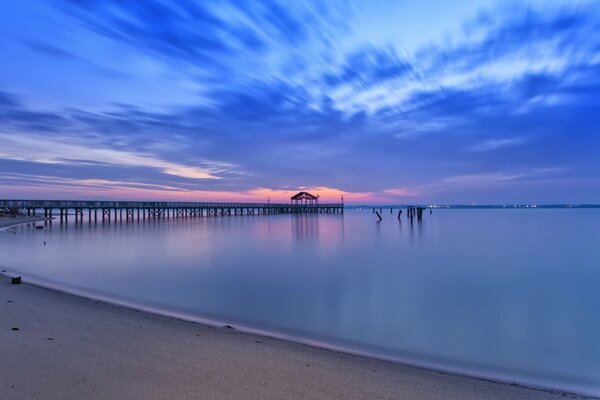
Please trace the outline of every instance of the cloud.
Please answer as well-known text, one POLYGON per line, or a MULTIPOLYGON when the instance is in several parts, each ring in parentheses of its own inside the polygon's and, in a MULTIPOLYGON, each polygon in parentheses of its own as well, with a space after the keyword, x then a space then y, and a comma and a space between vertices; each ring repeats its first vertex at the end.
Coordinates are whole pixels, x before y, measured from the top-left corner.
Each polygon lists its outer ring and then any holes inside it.
MULTIPOLYGON (((21 46, 26 42, 28 61, 19 67, 42 64, 34 78, 54 83, 57 76, 68 75, 58 89, 33 82, 27 91, 27 73, 2 65, 4 92, 0 92, 0 174, 23 173, 39 174, 42 166, 50 171, 45 173, 91 190, 89 183, 113 184, 112 190, 133 190, 158 197, 160 190, 204 195, 241 193, 262 196, 300 188, 335 188, 353 201, 399 201, 410 195, 412 200, 444 197, 460 186, 464 197, 484 195, 477 188, 484 188, 493 196, 491 181, 513 193, 523 191, 520 185, 549 179, 547 175, 530 173, 551 164, 575 178, 595 179, 600 169, 600 139, 595 128, 600 122, 597 110, 600 105, 599 13, 591 6, 498 6, 465 24, 465 31, 412 52, 405 50, 399 38, 386 37, 389 26, 365 28, 347 3, 218 2, 183 3, 153 0, 138 3, 111 1, 60 1, 52 16, 61 23, 53 31, 41 29, 52 24, 29 26, 14 34, 21 46), (130 78, 116 85, 93 67, 101 57, 100 66, 126 72, 130 78), (160 106, 151 108, 138 98, 158 99, 160 106), (148 83, 164 82, 168 91, 148 88, 148 83), (64 93, 72 94, 66 106, 56 101, 64 93), (93 77, 92 82, 83 80, 80 70, 93 77)), ((564 184, 554 180, 544 189, 547 197, 561 190, 564 184)), ((581 184, 581 197, 591 193, 588 186, 581 184)), ((387 11, 374 3, 373 15, 387 11)))
POLYGON ((395 196, 402 197, 415 197, 416 193, 412 190, 407 188, 388 188, 390 189, 385 189, 384 188, 383 193, 395 196))
POLYGON ((0 90, 0 105, 1 109, 0 110, 4 110, 11 109, 19 105, 18 104, 18 103, 14 96, 13 96, 6 92, 0 90))
POLYGON ((33 50, 41 53, 48 56, 53 57, 74 60, 79 58, 73 54, 59 47, 42 40, 23 40, 23 43, 28 47, 33 50))
POLYGON ((151 184, 136 182, 101 179, 87 179, 67 178, 48 175, 39 175, 16 173, 5 173, 0 179, 0 181, 4 181, 7 183, 25 183, 26 186, 33 186, 54 187, 76 189, 80 187, 93 188, 101 190, 108 189, 130 189, 174 191, 186 191, 178 187, 155 184, 151 184))
POLYGON ((124 3, 114 0, 108 1, 89 1, 85 3, 77 1, 68 1, 64 3, 63 9, 87 28, 111 39, 126 42, 135 47, 141 46, 158 55, 181 60, 190 60, 210 62, 210 54, 228 51, 222 40, 219 40, 215 34, 224 28, 224 23, 210 13, 206 8, 199 4, 191 3, 181 8, 156 0, 150 0, 138 3, 124 3))
POLYGON ((344 84, 348 84, 366 87, 383 83, 391 79, 402 77, 411 72, 412 68, 408 62, 400 60, 393 50, 384 50, 373 47, 369 47, 364 49, 360 49, 348 55, 340 70, 336 73, 331 72, 324 75, 324 82, 328 85, 335 87, 344 84))
POLYGON ((504 138, 502 139, 492 139, 476 144, 469 149, 472 151, 480 152, 483 151, 490 151, 495 150, 501 148, 510 147, 520 145, 524 143, 524 138, 504 138))
POLYGON ((211 168, 203 168, 185 165, 160 159, 148 154, 137 153, 94 146, 90 143, 73 143, 76 138, 48 138, 43 136, 6 134, 0 133, 0 141, 3 145, 0 149, 0 159, 30 161, 45 164, 103 164, 130 167, 144 167, 156 169, 166 174, 191 179, 220 179, 211 172, 211 168))
POLYGON ((348 201, 367 201, 372 200, 371 193, 349 192, 333 188, 323 187, 287 189, 278 189, 259 187, 241 191, 201 190, 154 184, 147 184, 135 182, 101 179, 85 179, 67 178, 49 175, 38 175, 17 173, 0 175, 0 188, 7 188, 19 181, 17 192, 21 194, 37 193, 37 195, 45 193, 55 196, 59 193, 73 196, 78 193, 90 198, 111 198, 111 196, 127 199, 150 199, 190 201, 222 201, 275 202, 288 203, 291 197, 300 190, 305 190, 319 196, 321 203, 340 203, 342 195, 348 201))
POLYGON ((520 173, 509 173, 500 172, 496 173, 490 173, 472 174, 447 177, 441 181, 445 184, 475 186, 490 185, 509 182, 522 178, 527 175, 520 173))

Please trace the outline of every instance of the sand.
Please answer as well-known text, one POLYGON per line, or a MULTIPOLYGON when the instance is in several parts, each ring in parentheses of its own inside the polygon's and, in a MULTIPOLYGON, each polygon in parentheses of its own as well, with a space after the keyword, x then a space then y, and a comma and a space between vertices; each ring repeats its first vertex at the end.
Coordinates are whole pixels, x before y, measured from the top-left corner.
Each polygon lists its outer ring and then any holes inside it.
MULTIPOLYGON (((240 332, 230 328, 216 328, 147 313, 28 284, 10 285, 8 277, 0 276, 0 399, 326 399, 564 399, 567 394, 523 387, 437 372, 383 361, 355 356, 240 332)), ((586 398, 582 396, 567 395, 572 398, 586 398)))
POLYGON ((40 221, 44 221, 48 219, 42 216, 17 216, 13 217, 9 216, 0 216, 0 229, 9 227, 14 225, 18 225, 24 223, 36 222, 40 221))

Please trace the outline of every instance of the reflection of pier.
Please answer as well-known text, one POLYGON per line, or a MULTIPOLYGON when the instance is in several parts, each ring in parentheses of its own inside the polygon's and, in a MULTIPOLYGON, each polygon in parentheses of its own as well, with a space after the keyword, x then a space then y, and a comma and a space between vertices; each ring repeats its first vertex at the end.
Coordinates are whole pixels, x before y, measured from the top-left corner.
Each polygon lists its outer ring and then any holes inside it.
POLYGON ((292 228, 293 238, 303 240, 310 239, 317 239, 319 236, 319 219, 312 215, 295 215, 292 219, 292 228))
POLYGON ((72 209, 76 221, 85 219, 83 215, 87 214, 89 222, 101 220, 115 221, 120 220, 181 218, 244 215, 297 214, 343 214, 343 204, 336 203, 324 204, 317 204, 249 203, 216 203, 194 202, 143 202, 121 201, 66 201, 44 200, 0 200, 0 208, 6 208, 10 210, 19 210, 29 215, 43 215, 50 218, 58 214, 61 221, 67 221, 69 213, 72 209))

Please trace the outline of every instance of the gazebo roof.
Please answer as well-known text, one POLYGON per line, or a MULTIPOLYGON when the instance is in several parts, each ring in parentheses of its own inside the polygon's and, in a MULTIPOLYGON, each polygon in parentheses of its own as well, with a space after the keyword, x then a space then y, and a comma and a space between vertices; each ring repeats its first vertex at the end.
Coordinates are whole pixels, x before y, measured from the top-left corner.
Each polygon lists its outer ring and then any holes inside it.
POLYGON ((307 199, 312 200, 316 200, 319 198, 318 197, 307 192, 300 192, 291 197, 291 200, 302 200, 307 199))

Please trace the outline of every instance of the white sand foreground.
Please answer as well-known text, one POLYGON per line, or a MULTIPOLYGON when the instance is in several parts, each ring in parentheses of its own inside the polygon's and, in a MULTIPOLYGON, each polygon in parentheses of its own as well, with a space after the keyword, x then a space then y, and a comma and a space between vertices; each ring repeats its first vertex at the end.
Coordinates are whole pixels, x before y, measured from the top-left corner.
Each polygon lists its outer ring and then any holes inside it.
POLYGON ((0 275, 0 399, 301 399, 557 399, 586 397, 528 388, 448 374, 335 352, 239 332, 228 328, 215 328, 146 313, 28 284, 10 285, 8 277, 0 275))

